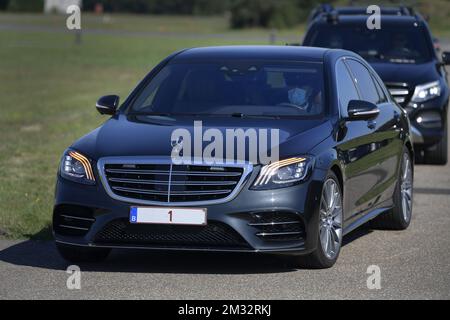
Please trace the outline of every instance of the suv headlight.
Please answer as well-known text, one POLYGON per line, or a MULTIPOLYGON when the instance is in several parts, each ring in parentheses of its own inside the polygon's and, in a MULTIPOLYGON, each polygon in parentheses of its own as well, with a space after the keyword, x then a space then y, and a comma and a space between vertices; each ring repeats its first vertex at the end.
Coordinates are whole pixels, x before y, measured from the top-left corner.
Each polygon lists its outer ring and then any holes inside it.
POLYGON ((411 99, 412 102, 419 103, 424 102, 439 96, 441 95, 441 86, 439 81, 435 81, 433 82, 416 86, 414 93, 411 99))
POLYGON ((297 157, 295 158, 291 158, 284 160, 275 162, 271 164, 263 166, 258 176, 251 189, 261 190, 276 189, 294 185, 306 179, 311 171, 313 164, 313 158, 309 157, 297 157))
POLYGON ((81 154, 75 151, 71 150, 67 150, 64 155, 61 161, 60 169, 60 173, 63 178, 80 183, 87 184, 95 184, 95 179, 92 168, 91 162, 88 158, 81 154))

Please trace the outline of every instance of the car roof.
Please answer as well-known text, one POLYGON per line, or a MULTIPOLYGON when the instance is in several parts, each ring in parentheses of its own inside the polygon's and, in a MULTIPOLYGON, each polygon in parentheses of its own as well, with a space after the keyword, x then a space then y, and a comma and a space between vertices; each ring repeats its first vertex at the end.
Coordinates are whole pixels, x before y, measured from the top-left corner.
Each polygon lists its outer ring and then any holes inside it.
MULTIPOLYGON (((380 11, 382 15, 407 16, 415 16, 415 11, 411 8, 406 7, 402 6, 381 6, 380 11)), ((354 14, 366 15, 368 7, 347 6, 347 7, 343 6, 343 7, 330 8, 327 10, 333 11, 333 10, 339 14, 349 14, 356 15, 354 14)))
MULTIPOLYGON (((366 25, 369 15, 365 14, 350 14, 352 15, 344 14, 339 14, 336 19, 336 20, 331 22, 327 20, 326 16, 322 17, 323 18, 318 17, 312 24, 328 24, 332 25, 334 23, 340 25, 340 24, 347 25, 366 25)), ((424 23, 413 16, 384 15, 382 13, 381 18, 381 23, 385 25, 393 26, 397 25, 405 25, 418 26, 424 23)))
POLYGON ((179 62, 179 61, 206 60, 281 60, 298 61, 319 62, 323 62, 325 54, 329 51, 337 51, 332 49, 297 46, 217 46, 215 47, 204 47, 188 49, 175 56, 172 61, 179 62))

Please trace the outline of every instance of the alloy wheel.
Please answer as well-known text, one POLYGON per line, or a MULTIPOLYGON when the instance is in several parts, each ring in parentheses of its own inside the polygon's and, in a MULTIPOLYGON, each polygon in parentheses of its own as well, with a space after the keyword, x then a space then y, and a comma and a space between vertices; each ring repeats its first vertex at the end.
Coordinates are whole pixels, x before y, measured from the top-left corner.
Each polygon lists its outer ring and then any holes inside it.
POLYGON ((403 157, 402 167, 401 184, 401 193, 402 209, 403 217, 405 222, 409 222, 411 218, 412 208, 412 197, 413 189, 412 174, 411 161, 409 155, 405 153, 403 157))
POLYGON ((343 218, 342 199, 340 189, 338 185, 334 179, 328 179, 325 183, 323 188, 320 207, 320 242, 325 256, 330 260, 335 259, 339 252, 342 240, 342 222, 343 218))

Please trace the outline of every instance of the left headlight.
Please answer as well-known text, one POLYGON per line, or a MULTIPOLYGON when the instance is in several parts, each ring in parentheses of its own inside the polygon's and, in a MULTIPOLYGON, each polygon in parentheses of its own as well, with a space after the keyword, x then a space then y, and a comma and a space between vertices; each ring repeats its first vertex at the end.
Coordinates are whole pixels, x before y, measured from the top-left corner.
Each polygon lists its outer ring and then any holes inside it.
POLYGON ((88 158, 81 154, 75 151, 71 150, 67 150, 64 155, 61 161, 60 170, 61 176, 69 180, 85 184, 95 184, 95 179, 92 168, 91 162, 88 158))
POLYGON ((291 186, 301 182, 307 178, 312 169, 313 163, 313 158, 304 156, 306 157, 297 157, 275 162, 271 164, 263 166, 258 176, 251 189, 261 190, 276 189, 291 186))
POLYGON ((411 99, 412 102, 419 103, 427 101, 432 99, 441 95, 441 86, 439 81, 435 81, 433 82, 416 86, 414 93, 411 99))

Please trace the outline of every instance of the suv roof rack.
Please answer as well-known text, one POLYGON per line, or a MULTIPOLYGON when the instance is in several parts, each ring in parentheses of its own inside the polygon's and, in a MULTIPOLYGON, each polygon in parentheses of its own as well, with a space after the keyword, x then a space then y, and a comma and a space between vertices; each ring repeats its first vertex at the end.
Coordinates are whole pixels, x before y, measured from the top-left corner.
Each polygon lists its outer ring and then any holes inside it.
MULTIPOLYGON (((336 23, 339 19, 339 15, 367 15, 367 7, 361 6, 338 7, 336 8, 329 4, 320 4, 312 11, 308 18, 308 25, 317 18, 325 18, 329 22, 336 23)), ((422 17, 415 11, 413 7, 401 5, 399 6, 391 6, 381 7, 381 14, 384 15, 410 16, 415 18, 418 20, 422 20, 422 17)))

